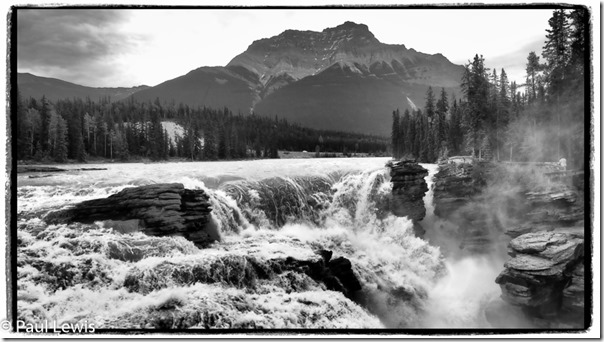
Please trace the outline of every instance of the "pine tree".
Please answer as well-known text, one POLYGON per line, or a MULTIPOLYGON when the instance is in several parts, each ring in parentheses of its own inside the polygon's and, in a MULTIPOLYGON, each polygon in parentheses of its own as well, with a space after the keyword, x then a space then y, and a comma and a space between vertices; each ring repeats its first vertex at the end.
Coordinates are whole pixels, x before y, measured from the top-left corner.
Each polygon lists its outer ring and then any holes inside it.
POLYGON ((484 146, 485 134, 485 124, 489 110, 488 100, 489 88, 489 84, 487 74, 488 69, 484 65, 484 57, 475 55, 473 61, 466 66, 462 79, 462 89, 466 98, 465 107, 466 107, 465 114, 463 118, 464 128, 464 139, 467 150, 471 151, 473 155, 480 154, 480 149, 484 146))
POLYGON ((412 154, 413 134, 413 126, 409 109, 405 109, 405 111, 401 119, 400 127, 400 131, 402 135, 402 146, 401 153, 403 156, 407 155, 412 154))
POLYGON ((449 127, 448 137, 449 145, 452 154, 458 154, 461 152, 461 148, 463 140, 463 136, 461 118, 461 114, 456 100, 454 100, 451 109, 451 115, 449 127))
POLYGON ((549 86, 548 90, 550 96, 554 97, 560 95, 566 79, 567 64, 571 57, 570 45, 569 43, 570 33, 568 19, 568 15, 564 9, 554 11, 552 18, 548 19, 550 28, 546 30, 548 34, 546 36, 546 44, 543 49, 543 55, 547 62, 545 68, 546 76, 549 86))
POLYGON ((56 161, 61 163, 67 161, 68 152, 67 131, 67 125, 65 120, 59 115, 57 115, 56 130, 56 136, 54 137, 53 156, 56 161))
POLYGON ((40 138, 41 146, 41 150, 48 151, 50 146, 49 135, 49 130, 51 115, 51 110, 50 105, 47 100, 44 95, 41 100, 40 114, 41 116, 40 138))
POLYGON ((218 153, 216 143, 216 134, 214 128, 212 124, 208 123, 204 129, 204 143, 203 152, 205 160, 216 160, 218 157, 218 153))
POLYGON ((391 139, 393 155, 394 159, 398 159, 401 157, 400 144, 400 117, 398 109, 392 112, 393 120, 391 134, 391 139))
POLYGON ((424 109, 424 111, 428 119, 429 126, 430 125, 432 125, 434 121, 435 111, 435 99, 432 88, 433 87, 429 86, 426 95, 426 103, 424 109))
POLYGON ((81 134, 76 136, 75 144, 74 149, 74 155, 77 161, 80 162, 86 162, 87 158, 86 152, 85 150, 84 141, 82 136, 81 134))
POLYGON ((449 110, 449 105, 446 90, 442 88, 439 100, 437 101, 436 108, 436 139, 439 157, 445 157, 445 150, 448 150, 447 127, 446 117, 449 110))
POLYGON ((528 100, 531 104, 537 97, 537 91, 539 79, 539 73, 543 68, 539 61, 540 57, 536 55, 534 51, 531 51, 528 56, 527 60, 526 69, 526 89, 528 96, 528 100))

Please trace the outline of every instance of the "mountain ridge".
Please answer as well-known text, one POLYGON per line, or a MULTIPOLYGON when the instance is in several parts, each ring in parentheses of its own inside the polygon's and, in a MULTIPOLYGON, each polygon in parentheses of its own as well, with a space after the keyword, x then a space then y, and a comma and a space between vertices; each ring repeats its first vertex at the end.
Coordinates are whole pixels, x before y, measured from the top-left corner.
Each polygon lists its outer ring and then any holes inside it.
POLYGON ((45 96, 50 100, 55 101, 61 99, 71 98, 75 97, 96 99, 105 97, 109 97, 116 101, 124 99, 136 92, 142 90, 149 88, 149 86, 143 85, 132 87, 90 87, 81 85, 56 78, 40 76, 25 72, 27 73, 17 73, 17 84, 22 96, 38 98, 45 96))

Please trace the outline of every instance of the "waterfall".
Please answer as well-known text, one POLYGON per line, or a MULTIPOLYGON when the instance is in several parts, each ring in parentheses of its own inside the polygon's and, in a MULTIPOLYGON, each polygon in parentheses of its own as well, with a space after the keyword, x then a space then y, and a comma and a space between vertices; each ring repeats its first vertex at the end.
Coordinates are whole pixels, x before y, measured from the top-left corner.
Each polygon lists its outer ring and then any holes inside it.
POLYGON ((391 188, 388 170, 382 166, 363 171, 337 172, 305 176, 272 177, 258 180, 232 180, 209 189, 199 177, 183 175, 176 179, 188 188, 205 190, 210 197, 212 208, 212 222, 222 239, 201 250, 181 237, 149 237, 141 233, 121 234, 99 222, 88 224, 47 225, 39 218, 49 209, 87 199, 114 193, 131 184, 111 184, 105 187, 83 184, 76 186, 41 186, 21 187, 18 192, 23 198, 18 228, 19 318, 28 321, 45 318, 71 322, 94 321, 101 327, 266 327, 314 327, 357 328, 386 327, 411 328, 419 326, 430 309, 430 292, 446 274, 446 266, 439 249, 414 236, 411 221, 405 217, 395 217, 386 210, 391 188), (288 259, 317 261, 319 250, 330 250, 334 257, 347 257, 362 287, 352 298, 327 290, 323 284, 301 272, 283 268, 288 259), (49 199, 60 192, 62 199, 51 204, 49 199))

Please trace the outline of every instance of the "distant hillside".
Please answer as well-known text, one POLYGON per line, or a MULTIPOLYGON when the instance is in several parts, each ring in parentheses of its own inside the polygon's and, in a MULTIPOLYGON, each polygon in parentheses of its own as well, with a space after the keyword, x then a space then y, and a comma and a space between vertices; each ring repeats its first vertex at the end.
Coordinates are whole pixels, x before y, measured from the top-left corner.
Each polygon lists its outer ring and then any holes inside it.
POLYGON ((42 77, 27 73, 17 73, 17 85, 22 97, 26 98, 30 97, 37 98, 44 96, 50 100, 55 101, 59 99, 84 98, 89 98, 95 101, 103 97, 109 97, 114 101, 124 99, 140 90, 148 88, 148 86, 143 86, 128 88, 101 88, 87 87, 64 81, 59 79, 42 77))

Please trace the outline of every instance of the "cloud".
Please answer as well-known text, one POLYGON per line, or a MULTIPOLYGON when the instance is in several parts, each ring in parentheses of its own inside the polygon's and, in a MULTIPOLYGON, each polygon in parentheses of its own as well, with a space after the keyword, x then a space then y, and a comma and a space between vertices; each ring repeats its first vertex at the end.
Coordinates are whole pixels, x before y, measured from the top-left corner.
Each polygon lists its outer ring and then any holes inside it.
POLYGON ((19 9, 17 13, 17 61, 19 71, 26 71, 43 76, 49 75, 72 82, 85 85, 95 85, 107 83, 109 79, 115 78, 115 63, 124 55, 136 50, 147 39, 142 35, 127 33, 123 28, 129 19, 126 11, 103 9, 96 10, 60 9, 19 9))

